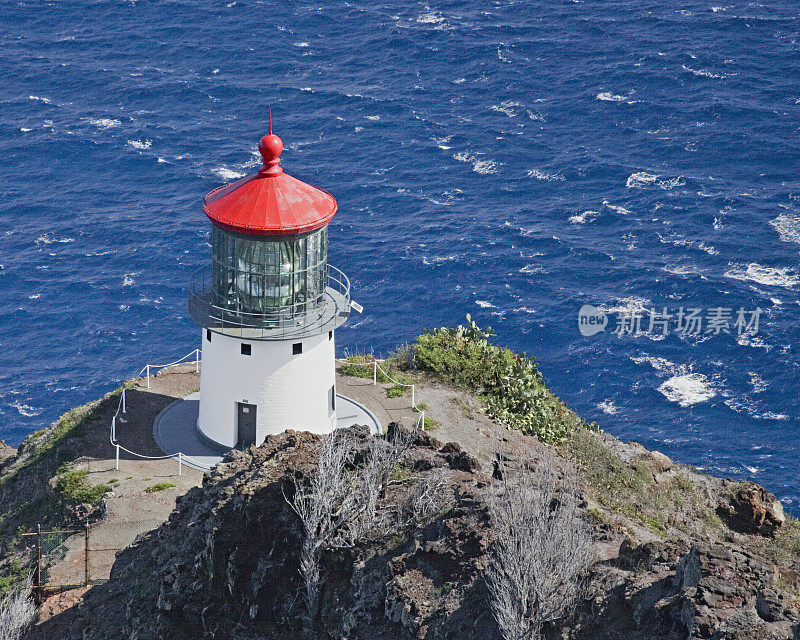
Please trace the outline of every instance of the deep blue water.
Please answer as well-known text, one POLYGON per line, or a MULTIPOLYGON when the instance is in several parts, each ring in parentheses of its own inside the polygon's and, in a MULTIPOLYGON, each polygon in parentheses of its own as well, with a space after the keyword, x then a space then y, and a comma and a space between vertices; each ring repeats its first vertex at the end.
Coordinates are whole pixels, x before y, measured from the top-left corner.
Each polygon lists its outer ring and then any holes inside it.
POLYGON ((351 276, 355 298, 366 310, 338 334, 339 348, 385 351, 426 327, 456 324, 468 313, 497 329, 498 341, 536 356, 551 387, 578 411, 610 432, 721 474, 756 479, 800 510, 797 329, 800 318, 800 75, 798 6, 787 0, 758 4, 738 1, 470 2, 310 4, 306 2, 90 2, 0 2, 0 180, 0 436, 15 444, 77 403, 93 399, 151 362, 165 362, 196 348, 200 332, 187 317, 185 284, 191 271, 209 261, 209 225, 200 207, 204 193, 257 167, 256 147, 272 107, 286 171, 334 193, 341 207, 331 226, 330 261, 351 276), (749 340, 730 335, 679 336, 579 335, 576 316, 584 302, 631 310, 637 306, 764 309, 758 334, 749 340))

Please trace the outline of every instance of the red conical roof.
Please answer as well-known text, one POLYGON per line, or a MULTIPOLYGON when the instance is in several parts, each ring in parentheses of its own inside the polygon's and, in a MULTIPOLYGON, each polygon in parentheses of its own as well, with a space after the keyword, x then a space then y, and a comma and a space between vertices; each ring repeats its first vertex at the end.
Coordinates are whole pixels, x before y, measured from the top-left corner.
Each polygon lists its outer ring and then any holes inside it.
POLYGON ((291 235, 314 231, 328 224, 337 210, 337 203, 333 196, 286 174, 279 165, 283 144, 280 138, 270 132, 261 139, 259 147, 264 164, 257 173, 213 190, 204 198, 203 209, 213 223, 226 229, 253 235, 291 235))

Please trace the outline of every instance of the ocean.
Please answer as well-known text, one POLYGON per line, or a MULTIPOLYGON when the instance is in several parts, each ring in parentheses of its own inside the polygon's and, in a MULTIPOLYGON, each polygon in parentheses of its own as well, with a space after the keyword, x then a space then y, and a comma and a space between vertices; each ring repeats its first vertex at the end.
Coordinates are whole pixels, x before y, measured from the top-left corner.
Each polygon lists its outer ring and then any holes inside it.
POLYGON ((496 330, 498 342, 536 357, 549 387, 581 414, 615 435, 724 476, 754 479, 778 495, 792 512, 800 514, 798 322, 800 318, 800 56, 797 3, 615 1, 346 3, 60 0, 56 2, 3 1, 0 58, 0 221, 0 437, 14 444, 77 404, 96 398, 150 363, 167 363, 199 346, 200 330, 188 319, 186 284, 191 271, 210 262, 209 225, 200 206, 206 192, 258 168, 257 143, 268 127, 269 109, 285 146, 281 165, 291 174, 334 193, 340 208, 331 225, 329 261, 350 276, 354 300, 365 306, 337 335, 338 350, 387 352, 427 328, 462 323, 467 313, 496 330), (602 332, 579 331, 578 312, 586 304, 602 332))

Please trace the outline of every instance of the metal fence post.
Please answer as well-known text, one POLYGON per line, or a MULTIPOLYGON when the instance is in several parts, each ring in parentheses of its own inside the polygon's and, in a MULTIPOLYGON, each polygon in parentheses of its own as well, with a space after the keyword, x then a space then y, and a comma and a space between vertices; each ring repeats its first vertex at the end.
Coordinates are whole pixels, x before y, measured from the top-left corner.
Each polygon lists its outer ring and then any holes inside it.
POLYGON ((89 557, 89 523, 88 518, 85 523, 85 562, 84 571, 85 575, 84 586, 89 588, 90 584, 89 557))
POLYGON ((181 476, 182 474, 182 452, 178 452, 178 463, 179 471, 178 475, 181 476))
POLYGON ((127 412, 126 405, 126 390, 123 386, 122 395, 122 412, 123 414, 127 412))
POLYGON ((150 386, 150 366, 149 363, 146 367, 147 372, 146 377, 147 375, 147 387, 149 390, 150 386))
POLYGON ((116 464, 115 466, 116 470, 119 470, 120 447, 120 445, 119 444, 115 444, 116 452, 116 464))
POLYGON ((377 368, 378 364, 376 359, 373 363, 373 385, 377 385, 377 368))
POLYGON ((199 372, 199 365, 200 351, 201 350, 197 349, 195 351, 196 361, 195 359, 196 367, 196 372, 199 372))
POLYGON ((415 386, 413 383, 411 386, 411 393, 412 399, 411 397, 412 403, 412 409, 415 409, 416 405, 415 400, 415 386))
POLYGON ((42 548, 41 535, 41 525, 37 523, 37 554, 36 577, 36 584, 40 602, 43 601, 43 587, 41 579, 42 548))
POLYGON ((421 413, 421 417, 420 421, 421 425, 421 430, 424 431, 425 431, 425 413, 423 410, 421 413))
POLYGON ((115 434, 116 430, 116 415, 112 417, 112 437, 111 435, 112 442, 116 441, 116 436, 115 434))

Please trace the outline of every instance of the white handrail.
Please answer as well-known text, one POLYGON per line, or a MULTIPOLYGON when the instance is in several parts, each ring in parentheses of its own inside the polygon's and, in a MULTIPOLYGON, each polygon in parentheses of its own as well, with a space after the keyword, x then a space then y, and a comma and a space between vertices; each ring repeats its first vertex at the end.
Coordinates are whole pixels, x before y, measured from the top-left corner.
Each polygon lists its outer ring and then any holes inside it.
POLYGON ((177 365, 186 360, 192 356, 195 356, 196 372, 199 372, 199 366, 200 362, 201 350, 197 348, 183 357, 171 363, 160 365, 148 364, 143 367, 138 374, 137 377, 142 377, 142 373, 146 372, 147 388, 150 389, 150 384, 151 368, 161 369, 177 365))
POLYGON ((378 358, 368 362, 355 362, 351 361, 346 358, 337 358, 336 361, 348 364, 363 366, 373 366, 373 385, 377 385, 377 371, 379 370, 391 381, 399 386, 411 388, 411 405, 412 409, 419 411, 415 401, 415 384, 406 384, 392 378, 378 363, 378 358))
MULTIPOLYGON (((209 468, 207 464, 186 455, 181 452, 160 456, 149 456, 131 451, 117 442, 116 437, 116 425, 119 414, 127 412, 126 395, 127 388, 123 386, 117 409, 111 419, 110 442, 115 448, 115 469, 119 470, 120 451, 124 451, 129 454, 138 458, 149 460, 156 460, 175 459, 178 463, 178 475, 182 476, 182 467, 185 462, 193 463, 201 468, 209 468)), ((150 368, 162 369, 177 365, 185 361, 192 356, 195 356, 195 370, 199 373, 201 350, 198 348, 179 359, 171 363, 160 365, 148 364, 144 366, 136 377, 142 377, 142 373, 146 372, 147 388, 150 389, 150 368)))

